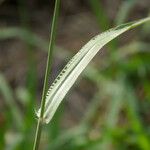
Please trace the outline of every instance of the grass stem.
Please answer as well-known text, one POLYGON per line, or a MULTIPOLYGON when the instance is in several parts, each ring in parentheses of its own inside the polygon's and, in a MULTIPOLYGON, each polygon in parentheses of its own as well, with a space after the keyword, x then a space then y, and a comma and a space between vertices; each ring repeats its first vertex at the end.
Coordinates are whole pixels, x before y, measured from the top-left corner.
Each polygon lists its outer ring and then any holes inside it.
POLYGON ((45 99, 48 88, 48 83, 49 75, 51 70, 52 62, 52 55, 54 44, 55 39, 56 27, 57 21, 59 10, 60 0, 56 0, 55 3, 55 5, 53 17, 51 31, 50 38, 49 47, 47 61, 45 76, 43 89, 42 98, 41 105, 41 109, 40 116, 38 120, 37 127, 36 131, 34 144, 33 149, 34 150, 38 150, 40 141, 41 134, 43 121, 42 122, 43 118, 44 111, 45 105, 45 99))

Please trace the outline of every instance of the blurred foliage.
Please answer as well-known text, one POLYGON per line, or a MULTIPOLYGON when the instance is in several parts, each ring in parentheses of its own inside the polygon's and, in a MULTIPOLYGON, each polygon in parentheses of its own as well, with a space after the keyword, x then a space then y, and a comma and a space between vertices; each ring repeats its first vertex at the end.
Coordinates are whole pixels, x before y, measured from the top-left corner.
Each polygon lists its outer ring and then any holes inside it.
MULTIPOLYGON (((115 41, 108 46, 110 52, 100 61, 102 65, 99 68, 98 65, 90 65, 82 75, 84 79, 94 84, 97 89, 88 105, 83 118, 77 126, 69 129, 62 129, 61 123, 64 116, 64 105, 63 103, 55 116, 51 124, 45 127, 41 142, 41 149, 51 150, 121 150, 150 150, 150 122, 149 118, 150 112, 150 60, 150 55, 148 39, 149 23, 146 24, 138 33, 136 38, 122 46, 118 40, 115 41)), ((37 73, 36 69, 37 63, 34 54, 36 51, 35 46, 46 52, 47 48, 47 41, 45 41, 32 32, 28 19, 30 15, 26 13, 27 11, 23 3, 19 3, 18 6, 20 10, 24 10, 20 16, 23 21, 21 26, 19 27, 0 28, 0 40, 2 41, 9 39, 20 38, 25 44, 28 51, 28 69, 27 73, 26 86, 13 89, 1 71, 0 74, 0 90, 1 96, 5 101, 1 103, 5 106, 0 108, 0 150, 28 150, 32 149, 34 132, 35 132, 36 119, 34 112, 37 87, 37 73)), ((88 3, 90 5, 91 11, 94 14, 101 31, 105 30, 111 26, 111 21, 107 15, 106 11, 101 2, 97 0, 89 0, 88 3)), ((126 21, 130 13, 129 13, 137 2, 137 0, 123 1, 117 16, 114 20, 114 24, 119 24, 126 21)), ((69 51, 60 47, 56 46, 56 55, 62 59, 68 58, 72 55, 69 51)), ((3 0, 0 4, 4 3, 5 0, 3 0)))

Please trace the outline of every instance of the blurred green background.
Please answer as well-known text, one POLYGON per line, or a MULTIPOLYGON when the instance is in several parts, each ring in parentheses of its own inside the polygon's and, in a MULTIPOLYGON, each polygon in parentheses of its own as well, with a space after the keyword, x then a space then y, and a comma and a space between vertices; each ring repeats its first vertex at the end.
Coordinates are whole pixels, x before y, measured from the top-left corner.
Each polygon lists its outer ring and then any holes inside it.
MULTIPOLYGON (((59 108, 51 123, 44 126, 40 147, 41 150, 129 150, 150 150, 150 53, 150 23, 141 26, 125 34, 108 44, 94 59, 80 77, 59 108)), ((49 36, 54 4, 54 0, 0 0, 0 150, 31 150, 33 145, 35 131, 37 119, 35 113, 39 106, 43 84, 48 46, 49 36)), ((61 0, 60 14, 58 22, 56 43, 54 51, 53 64, 52 72, 49 83, 51 83, 63 67, 74 54, 88 41, 95 35, 119 24, 133 20, 136 20, 148 16, 150 8, 150 0, 61 0)))

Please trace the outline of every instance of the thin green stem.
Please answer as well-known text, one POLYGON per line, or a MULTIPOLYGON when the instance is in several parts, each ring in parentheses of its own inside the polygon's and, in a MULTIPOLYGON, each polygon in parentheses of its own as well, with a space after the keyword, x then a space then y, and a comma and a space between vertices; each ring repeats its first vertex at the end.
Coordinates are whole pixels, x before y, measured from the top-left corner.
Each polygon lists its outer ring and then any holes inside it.
POLYGON ((51 31, 50 38, 49 47, 48 54, 47 63, 45 75, 43 90, 42 96, 41 107, 40 118, 38 120, 36 132, 35 139, 34 143, 33 150, 38 150, 40 141, 41 134, 43 123, 43 118, 45 106, 45 99, 48 88, 48 83, 49 75, 51 70, 52 62, 52 55, 54 44, 55 39, 56 27, 57 21, 59 10, 60 0, 56 0, 55 3, 55 5, 53 17, 51 31))

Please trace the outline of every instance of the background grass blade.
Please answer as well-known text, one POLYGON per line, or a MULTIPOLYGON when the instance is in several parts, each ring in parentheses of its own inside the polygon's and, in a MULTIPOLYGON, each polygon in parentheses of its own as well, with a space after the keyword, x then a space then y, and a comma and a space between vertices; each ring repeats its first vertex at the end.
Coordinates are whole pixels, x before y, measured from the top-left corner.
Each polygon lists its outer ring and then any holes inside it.
POLYGON ((117 25, 121 24, 125 22, 130 12, 135 5, 138 1, 139 0, 126 0, 128 1, 123 1, 122 4, 119 9, 116 19, 115 24, 116 22, 116 26, 117 25))
POLYGON ((20 111, 17 105, 13 96, 12 90, 11 89, 5 78, 1 73, 0 75, 0 92, 5 99, 6 106, 7 106, 11 113, 9 114, 11 114, 13 119, 12 120, 14 121, 14 125, 17 121, 16 127, 17 125, 18 130, 19 129, 21 128, 23 119, 20 111))

